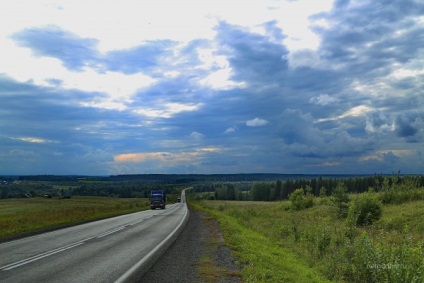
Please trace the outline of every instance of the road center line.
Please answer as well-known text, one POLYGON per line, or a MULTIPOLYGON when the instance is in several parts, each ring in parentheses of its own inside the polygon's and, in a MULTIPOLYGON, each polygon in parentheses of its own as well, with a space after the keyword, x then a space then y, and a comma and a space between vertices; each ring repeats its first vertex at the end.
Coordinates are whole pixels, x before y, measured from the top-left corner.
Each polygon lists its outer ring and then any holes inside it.
POLYGON ((111 234, 117 232, 126 228, 128 226, 126 225, 119 227, 115 229, 108 231, 96 236, 96 238, 101 238, 111 234))
POLYGON ((13 269, 18 267, 32 262, 64 251, 75 247, 84 244, 84 241, 80 241, 66 246, 49 251, 29 258, 10 264, 0 267, 0 270, 4 270, 5 271, 13 269))
MULTIPOLYGON (((83 244, 88 241, 95 238, 101 238, 122 230, 128 226, 132 226, 142 222, 142 221, 147 220, 157 215, 158 215, 163 213, 167 211, 161 211, 160 213, 154 214, 132 223, 122 226, 116 228, 102 233, 92 237, 87 238, 77 242, 61 247, 39 254, 19 261, 6 265, 0 267, 0 271, 6 271, 22 266, 41 259, 50 256, 67 250, 78 246, 83 244)), ((171 209, 176 207, 174 205, 171 209)))

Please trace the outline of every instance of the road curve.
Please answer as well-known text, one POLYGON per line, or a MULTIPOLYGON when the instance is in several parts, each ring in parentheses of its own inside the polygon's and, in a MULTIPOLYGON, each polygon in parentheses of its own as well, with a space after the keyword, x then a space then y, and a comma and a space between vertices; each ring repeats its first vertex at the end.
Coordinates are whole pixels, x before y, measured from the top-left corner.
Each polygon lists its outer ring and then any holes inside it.
POLYGON ((0 282, 130 282, 141 277, 160 256, 173 242, 188 220, 188 211, 183 193, 181 203, 167 205, 166 210, 149 210, 89 223, 0 244, 0 282))

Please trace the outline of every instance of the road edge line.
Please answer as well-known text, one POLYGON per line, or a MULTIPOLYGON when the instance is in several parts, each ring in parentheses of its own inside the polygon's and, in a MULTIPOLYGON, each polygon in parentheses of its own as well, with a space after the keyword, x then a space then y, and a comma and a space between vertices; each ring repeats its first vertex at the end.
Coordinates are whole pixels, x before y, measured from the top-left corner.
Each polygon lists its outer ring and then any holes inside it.
POLYGON ((185 207, 186 211, 182 219, 176 228, 163 240, 153 249, 133 266, 116 280, 115 283, 132 282, 137 278, 143 277, 147 272, 172 244, 184 228, 188 220, 189 216, 189 210, 187 205, 185 202, 185 207))

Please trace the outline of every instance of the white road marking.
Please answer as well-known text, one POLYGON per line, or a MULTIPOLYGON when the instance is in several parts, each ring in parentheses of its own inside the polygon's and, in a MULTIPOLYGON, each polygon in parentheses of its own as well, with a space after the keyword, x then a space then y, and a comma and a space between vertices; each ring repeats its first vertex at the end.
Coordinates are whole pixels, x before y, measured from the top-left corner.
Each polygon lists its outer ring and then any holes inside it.
POLYGON ((46 257, 56 254, 83 244, 84 244, 84 241, 80 241, 69 245, 52 250, 32 257, 23 260, 10 264, 3 266, 0 269, 5 271, 13 269, 18 267, 46 257))
POLYGON ((119 227, 109 231, 107 231, 103 233, 96 236, 96 238, 101 238, 109 235, 124 229, 128 226, 126 225, 119 227))
POLYGON ((45 252, 25 259, 9 264, 0 267, 0 271, 7 271, 30 263, 52 255, 59 253, 78 246, 83 244, 88 241, 97 238, 101 238, 117 232, 122 230, 128 227, 128 226, 132 226, 140 223, 162 213, 167 211, 161 211, 161 212, 154 214, 132 223, 118 227, 114 229, 104 232, 95 236, 84 239, 74 243, 45 252))

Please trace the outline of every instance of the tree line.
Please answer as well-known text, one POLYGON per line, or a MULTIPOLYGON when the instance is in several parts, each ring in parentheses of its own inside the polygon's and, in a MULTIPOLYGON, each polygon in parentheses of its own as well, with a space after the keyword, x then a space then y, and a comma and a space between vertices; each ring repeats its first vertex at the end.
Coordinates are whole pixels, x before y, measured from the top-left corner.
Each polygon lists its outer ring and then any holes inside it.
POLYGON ((359 177, 343 179, 335 178, 325 178, 321 177, 308 179, 301 179, 293 180, 289 179, 284 181, 278 180, 274 182, 233 183, 219 183, 199 184, 194 186, 196 192, 213 192, 213 194, 204 194, 204 198, 220 200, 241 200, 264 201, 274 201, 288 199, 293 192, 298 189, 307 189, 312 196, 331 196, 339 185, 346 187, 347 193, 364 193, 371 189, 377 192, 396 186, 407 184, 416 188, 420 188, 424 187, 424 176, 415 175, 409 176, 410 175, 400 176, 398 173, 391 176, 377 174, 373 176, 359 177))

